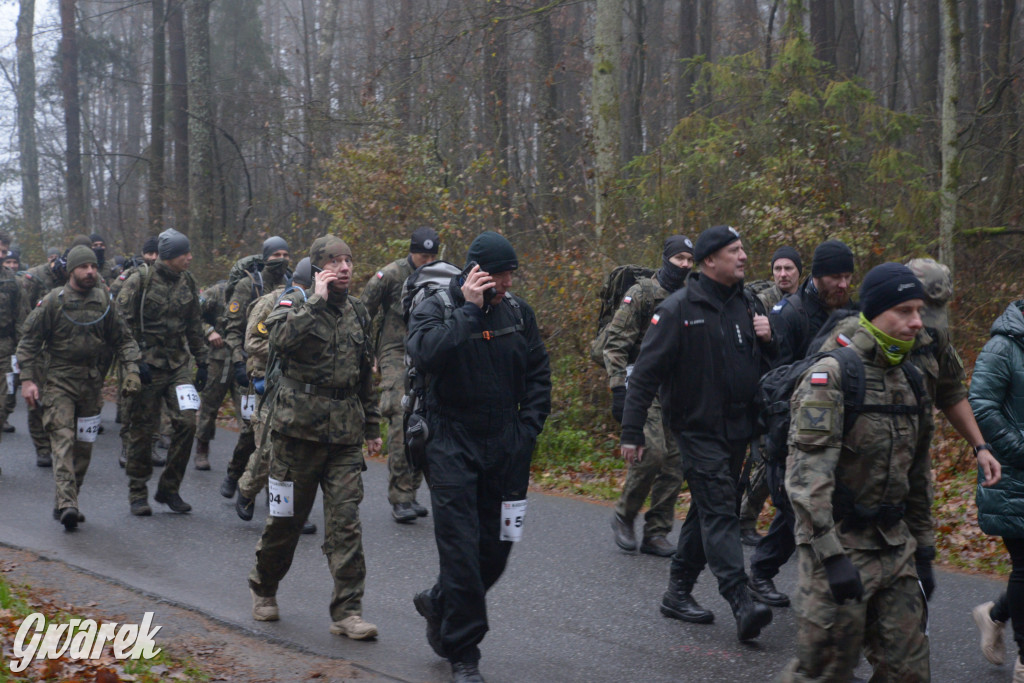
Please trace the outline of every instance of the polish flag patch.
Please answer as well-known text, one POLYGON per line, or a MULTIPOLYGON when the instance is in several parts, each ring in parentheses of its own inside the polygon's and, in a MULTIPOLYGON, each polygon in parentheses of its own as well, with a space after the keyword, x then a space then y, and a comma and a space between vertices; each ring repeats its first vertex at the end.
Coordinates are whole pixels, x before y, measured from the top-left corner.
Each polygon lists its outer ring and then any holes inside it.
POLYGON ((632 302, 632 297, 628 296, 624 296, 622 302, 628 304, 632 302))
POLYGON ((284 306, 291 307, 294 303, 290 300, 286 299, 282 299, 279 303, 280 306, 284 306))
POLYGON ((377 271, 376 276, 378 279, 382 279, 383 277, 383 272, 381 271, 377 271))
POLYGON ((828 381, 828 373, 824 372, 816 372, 811 374, 811 385, 827 385, 828 381))
POLYGON ((848 347, 850 345, 851 341, 846 335, 839 333, 836 338, 836 342, 840 345, 844 347, 848 347))
POLYGON ((654 314, 651 320, 651 324, 653 325, 657 325, 660 319, 660 314, 655 313, 657 314, 654 314))

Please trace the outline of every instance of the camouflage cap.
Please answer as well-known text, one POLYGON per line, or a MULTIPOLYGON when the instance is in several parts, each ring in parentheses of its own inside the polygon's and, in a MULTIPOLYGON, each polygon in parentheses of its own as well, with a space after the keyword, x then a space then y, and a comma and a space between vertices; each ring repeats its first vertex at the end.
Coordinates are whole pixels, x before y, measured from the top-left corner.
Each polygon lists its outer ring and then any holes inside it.
POLYGON ((917 258, 908 262, 907 265, 923 284, 925 292, 931 303, 939 305, 945 305, 953 296, 953 285, 949 268, 931 258, 917 258))
POLYGON ((326 235, 316 239, 313 243, 310 250, 310 261, 311 265, 318 268, 322 268, 331 258, 335 258, 343 255, 352 258, 352 252, 348 245, 338 237, 333 235, 326 235))

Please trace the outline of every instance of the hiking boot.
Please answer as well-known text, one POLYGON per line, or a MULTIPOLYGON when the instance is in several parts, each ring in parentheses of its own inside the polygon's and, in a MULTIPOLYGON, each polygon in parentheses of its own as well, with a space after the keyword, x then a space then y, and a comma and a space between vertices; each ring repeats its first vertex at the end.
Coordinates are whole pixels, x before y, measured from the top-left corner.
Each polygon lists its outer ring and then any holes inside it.
POLYGON ((754 639, 760 634, 761 630, 771 622, 773 617, 772 611, 768 606, 754 601, 745 585, 737 586, 726 596, 732 608, 737 625, 737 635, 740 642, 746 642, 754 639))
MULTIPOLYGON (((54 521, 61 521, 61 510, 57 508, 54 508, 52 513, 54 521)), ((84 523, 86 520, 85 515, 80 511, 78 511, 77 518, 78 523, 84 523)))
POLYGON ((333 622, 329 630, 334 634, 343 635, 351 639, 360 640, 376 638, 378 634, 378 630, 376 626, 364 620, 358 615, 352 615, 342 620, 333 622))
POLYGON ((480 673, 477 662, 454 662, 451 664, 452 670, 453 683, 485 683, 485 680, 480 673))
POLYGON ((665 535, 657 535, 648 538, 644 538, 639 549, 641 553, 654 555, 662 557, 671 557, 675 552, 676 548, 667 539, 665 535))
POLYGON ((227 474, 220 486, 219 491, 222 496, 226 498, 233 498, 237 489, 237 478, 235 478, 227 474))
MULTIPOLYGON (((994 621, 991 617, 991 611, 994 606, 994 602, 990 601, 977 606, 972 611, 972 615, 980 633, 981 639, 980 645, 984 657, 992 664, 999 666, 1004 665, 1005 652, 1004 637, 1005 623, 994 621)), ((1015 665, 1015 677, 1017 665, 1015 665)))
POLYGON ((410 504, 411 507, 418 517, 424 517, 428 516, 429 512, 427 508, 422 505, 414 499, 410 504))
POLYGON ((3 426, 3 433, 13 433, 16 431, 15 427, 8 422, 5 422, 3 426))
POLYGON ((416 611, 427 620, 426 636, 428 643, 437 656, 445 658, 441 637, 441 616, 438 612, 429 590, 424 590, 414 596, 413 600, 416 611))
POLYGON ((395 521, 399 523, 411 523, 417 519, 417 514, 413 509, 410 503, 395 503, 392 507, 392 515, 395 521))
POLYGON ((762 537, 755 529, 751 528, 749 529, 741 529, 741 540, 742 544, 752 547, 757 546, 757 545, 762 537))
POLYGON ((261 621, 275 621, 279 620, 279 612, 275 596, 264 597, 256 594, 254 590, 250 587, 250 593, 253 601, 252 614, 254 620, 261 621))
POLYGON ((239 489, 235 504, 235 508, 237 516, 245 521, 251 521, 254 513, 254 499, 246 498, 239 489))
POLYGON ((789 597, 776 589, 772 580, 767 578, 758 578, 751 576, 748 580, 748 587, 751 593, 751 597, 755 600, 774 607, 787 607, 790 603, 789 597))
POLYGON ((173 511, 177 513, 186 513, 192 510, 192 506, 184 501, 177 492, 171 493, 166 493, 161 491, 157 491, 154 497, 154 501, 167 505, 173 511))
POLYGON ((60 522, 65 528, 68 531, 74 530, 77 526, 79 521, 79 513, 76 507, 68 507, 61 510, 60 522))
POLYGON ((123 470, 126 466, 126 449, 124 445, 122 446, 120 454, 118 458, 118 463, 123 470))
POLYGON ((1018 656, 1015 660, 1013 672, 1013 676, 1012 683, 1024 683, 1024 662, 1022 662, 1018 656))
POLYGON ((303 525, 300 533, 304 535, 311 535, 317 533, 317 528, 316 524, 312 522, 307 519, 307 520, 303 525))
POLYGON ((692 596, 691 592, 695 582, 695 578, 681 577, 672 577, 669 583, 668 590, 664 593, 660 609, 662 615, 687 622, 701 624, 709 624, 713 622, 714 616, 712 612, 703 608, 692 596))
POLYGON ((611 525, 613 530, 615 543, 621 549, 628 552, 634 552, 637 548, 637 544, 632 519, 627 520, 616 512, 612 516, 611 525))
POLYGON ((156 441, 154 441, 151 448, 151 462, 152 466, 157 467, 166 466, 166 456, 158 452, 156 441))
POLYGON ((211 468, 208 456, 209 454, 209 442, 197 440, 196 445, 195 457, 194 464, 196 470, 209 471, 211 468))
POLYGON ((155 447, 162 450, 169 450, 170 442, 170 437, 167 435, 160 435, 156 441, 155 447))
POLYGON ((52 467, 52 456, 50 452, 43 452, 41 453, 37 452, 36 461, 37 467, 44 468, 48 468, 52 467))
POLYGON ((130 500, 130 510, 132 515, 137 516, 149 516, 152 514, 152 510, 145 498, 130 500))

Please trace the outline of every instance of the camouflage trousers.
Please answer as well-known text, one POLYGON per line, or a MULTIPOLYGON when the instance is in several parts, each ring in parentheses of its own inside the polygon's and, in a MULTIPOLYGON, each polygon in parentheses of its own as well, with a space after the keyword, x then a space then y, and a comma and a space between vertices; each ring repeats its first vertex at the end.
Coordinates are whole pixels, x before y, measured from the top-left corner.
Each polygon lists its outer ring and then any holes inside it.
POLYGON ((170 430, 171 442, 168 451, 167 462, 157 485, 157 491, 166 494, 178 493, 190 457, 193 437, 195 433, 195 410, 180 410, 177 399, 176 386, 193 383, 190 368, 188 364, 171 371, 152 367, 153 382, 143 386, 141 391, 129 401, 129 417, 126 473, 129 478, 129 500, 147 499, 147 483, 152 474, 152 439, 158 432, 162 406, 170 414, 171 424, 170 430))
POLYGON ((744 487, 739 513, 740 525, 741 530, 752 530, 756 528, 759 517, 769 494, 766 465, 760 454, 755 452, 753 446, 748 456, 750 460, 746 483, 741 479, 741 483, 744 487))
POLYGON ((782 672, 779 680, 785 682, 827 681, 831 682, 850 681, 862 650, 873 668, 871 682, 896 681, 908 683, 930 681, 927 604, 917 578, 913 556, 915 543, 883 550, 845 550, 857 568, 864 586, 864 595, 861 601, 838 606, 832 597, 824 569, 808 545, 798 545, 799 571, 798 588, 793 600, 798 622, 795 657, 782 672))
POLYGON ((380 407, 382 416, 388 420, 387 443, 389 476, 388 497, 389 504, 408 503, 414 501, 423 479, 422 472, 411 467, 406 456, 404 444, 404 410, 401 404, 401 400, 405 392, 404 382, 405 374, 404 358, 383 358, 380 362, 382 374, 380 407))
POLYGON ((53 472, 56 487, 55 508, 78 507, 78 494, 91 460, 92 443, 77 440, 77 419, 98 416, 101 410, 103 377, 98 375, 94 377, 84 376, 84 372, 74 377, 50 374, 41 390, 44 424, 52 446, 53 472))
POLYGON ((272 450, 271 445, 272 441, 266 428, 269 420, 269 409, 271 401, 267 398, 260 409, 254 412, 250 424, 253 432, 255 448, 249 458, 244 472, 237 482, 238 489, 242 496, 251 500, 267 485, 272 450))
POLYGON ((325 521, 325 540, 322 549, 327 558, 334 585, 329 613, 334 622, 353 615, 361 615, 366 571, 361 536, 361 526, 358 507, 363 497, 362 472, 365 468, 361 445, 324 444, 285 436, 273 431, 270 436, 274 455, 270 468, 270 477, 276 480, 293 482, 294 517, 267 517, 262 536, 256 548, 256 562, 248 578, 249 585, 258 596, 275 596, 280 582, 289 570, 302 528, 314 503, 318 486, 322 489, 325 521))
POLYGON ((209 381, 201 396, 201 403, 197 419, 196 440, 202 442, 209 442, 214 439, 216 430, 216 419, 226 396, 230 393, 235 409, 235 413, 241 420, 241 391, 235 380, 229 359, 218 358, 211 354, 208 371, 209 381))
MULTIPOLYGON (((4 424, 16 405, 16 393, 7 393, 6 375, 12 371, 10 354, 5 356, 0 356, 0 372, 4 377, 2 386, 5 396, 0 407, 0 428, 4 424)), ((0 429, 0 434, 2 434, 2 429, 0 429)))
POLYGON ((621 495, 615 506, 615 512, 631 523, 650 494, 651 506, 645 514, 644 538, 668 535, 672 530, 675 518, 675 506, 682 486, 683 478, 680 451, 675 439, 666 439, 666 433, 671 433, 664 424, 660 404, 656 399, 648 411, 644 428, 645 448, 643 458, 629 467, 621 495))

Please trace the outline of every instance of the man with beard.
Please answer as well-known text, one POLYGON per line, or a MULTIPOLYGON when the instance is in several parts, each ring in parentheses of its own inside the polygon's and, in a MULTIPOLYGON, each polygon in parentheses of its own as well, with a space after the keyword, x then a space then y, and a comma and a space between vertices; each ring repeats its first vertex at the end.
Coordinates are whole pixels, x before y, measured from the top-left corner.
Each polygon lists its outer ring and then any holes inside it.
MULTIPOLYGON (((841 241, 832 239, 822 243, 814 251, 811 277, 806 280, 797 292, 783 299, 772 309, 770 318, 780 346, 777 366, 802 360, 807 354, 812 340, 832 313, 848 306, 854 267, 853 252, 841 241)), ((783 607, 789 605, 789 597, 775 589, 773 579, 795 551, 794 514, 785 491, 785 462, 772 462, 767 464, 768 485, 776 511, 768 532, 758 543, 751 559, 749 585, 755 599, 773 606, 783 607)))
POLYGON ((96 286, 99 280, 98 263, 92 249, 78 245, 69 252, 67 260, 68 282, 64 287, 51 290, 28 318, 17 353, 22 373, 22 394, 30 408, 40 402, 46 406, 44 421, 53 451, 53 468, 56 485, 56 499, 53 514, 70 531, 85 519, 79 512, 78 494, 90 461, 92 444, 98 431, 104 373, 100 363, 110 348, 117 351, 126 373, 122 391, 127 395, 137 393, 141 387, 137 364, 140 358, 139 350, 124 322, 115 309, 105 288, 96 286), (47 366, 46 379, 41 391, 37 383, 37 366, 44 357, 47 366))
MULTIPOLYGON (((285 240, 277 235, 263 241, 261 256, 263 263, 249 272, 229 289, 226 298, 228 302, 224 317, 224 343, 230 351, 234 378, 238 385, 248 391, 250 381, 246 369, 246 354, 244 348, 246 325, 251 304, 268 292, 286 283, 291 275, 289 270, 290 250, 285 240)), ((224 498, 233 498, 237 488, 237 482, 244 472, 249 458, 255 449, 255 437, 250 420, 242 420, 239 435, 224 479, 219 490, 224 498)))
MULTIPOLYGON (((639 552, 667 557, 674 553, 675 547, 666 539, 674 524, 675 506, 682 484, 682 476, 678 446, 673 438, 666 438, 660 402, 655 397, 644 426, 647 447, 643 459, 630 465, 620 498, 616 504, 611 523, 618 548, 631 552, 637 549, 633 520, 650 494, 651 506, 645 515, 643 536, 639 552)), ((626 293, 608 328, 604 356, 612 397, 612 415, 621 422, 627 391, 628 380, 655 308, 674 291, 684 286, 686 277, 693 265, 693 243, 686 236, 674 235, 664 241, 662 267, 650 278, 641 278, 626 293)))

